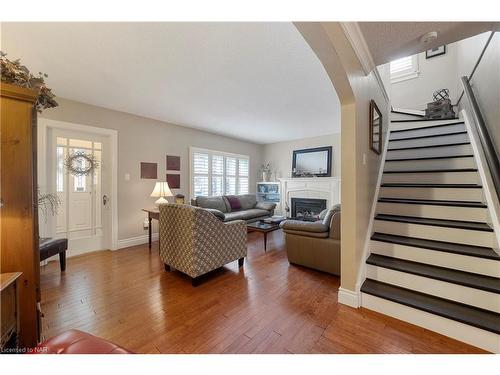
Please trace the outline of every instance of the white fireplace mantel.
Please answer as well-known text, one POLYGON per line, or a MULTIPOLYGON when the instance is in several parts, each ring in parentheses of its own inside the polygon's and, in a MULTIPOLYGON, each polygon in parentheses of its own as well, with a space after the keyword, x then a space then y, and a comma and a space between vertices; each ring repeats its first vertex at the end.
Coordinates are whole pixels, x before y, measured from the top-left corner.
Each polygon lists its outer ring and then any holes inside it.
POLYGON ((340 203, 340 177, 304 177, 302 178, 283 178, 279 179, 281 186, 281 194, 280 211, 284 214, 289 215, 289 212, 286 211, 287 207, 291 207, 291 198, 306 198, 327 199, 327 207, 331 207, 336 204, 340 203))

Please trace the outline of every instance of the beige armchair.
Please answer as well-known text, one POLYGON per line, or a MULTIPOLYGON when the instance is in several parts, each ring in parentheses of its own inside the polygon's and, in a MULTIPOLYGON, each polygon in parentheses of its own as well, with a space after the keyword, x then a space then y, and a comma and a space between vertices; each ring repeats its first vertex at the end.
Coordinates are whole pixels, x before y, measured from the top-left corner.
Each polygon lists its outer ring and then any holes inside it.
POLYGON ((314 222, 310 222, 294 220, 286 220, 280 224, 285 234, 285 240, 288 259, 290 263, 304 266, 326 272, 336 275, 340 275, 340 223, 341 218, 340 205, 337 205, 326 212, 325 217, 320 221, 314 222))
POLYGON ((224 223, 211 213, 204 209, 187 205, 173 204, 161 204, 159 222, 160 228, 160 257, 164 264, 167 271, 172 267, 186 274, 191 277, 193 286, 198 285, 199 277, 230 262, 238 260, 240 268, 243 264, 243 260, 247 253, 246 241, 247 237, 246 223, 241 220, 224 223))

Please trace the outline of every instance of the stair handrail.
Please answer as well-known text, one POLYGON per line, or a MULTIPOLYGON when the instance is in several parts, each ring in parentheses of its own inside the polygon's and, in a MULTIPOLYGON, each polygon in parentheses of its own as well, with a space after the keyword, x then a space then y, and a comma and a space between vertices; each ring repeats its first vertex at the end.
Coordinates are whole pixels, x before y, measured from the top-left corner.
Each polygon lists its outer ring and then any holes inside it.
MULTIPOLYGON (((475 64, 468 78, 469 83, 470 82, 480 63, 492 39, 495 33, 495 31, 491 31, 490 35, 487 40, 475 64)), ((464 94, 465 90, 462 90, 461 94, 456 103, 454 106, 458 106, 464 94)))
POLYGON ((461 80, 465 95, 469 102, 473 113, 474 122, 484 153, 485 157, 496 192, 497 195, 500 199, 500 161, 499 154, 490 135, 485 121, 477 101, 470 84, 470 78, 463 76, 461 80))

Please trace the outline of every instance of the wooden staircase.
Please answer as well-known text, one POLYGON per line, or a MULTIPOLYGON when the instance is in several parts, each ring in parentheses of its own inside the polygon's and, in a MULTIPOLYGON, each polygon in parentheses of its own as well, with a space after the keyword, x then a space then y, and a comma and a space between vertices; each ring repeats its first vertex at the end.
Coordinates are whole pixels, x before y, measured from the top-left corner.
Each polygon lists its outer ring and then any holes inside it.
POLYGON ((369 249, 370 254, 366 261, 366 278, 361 288, 362 306, 427 328, 493 352, 500 353, 500 257, 495 249, 497 242, 490 218, 469 137, 464 122, 458 119, 444 120, 427 120, 416 116, 412 119, 394 120, 390 126, 389 142, 369 249))

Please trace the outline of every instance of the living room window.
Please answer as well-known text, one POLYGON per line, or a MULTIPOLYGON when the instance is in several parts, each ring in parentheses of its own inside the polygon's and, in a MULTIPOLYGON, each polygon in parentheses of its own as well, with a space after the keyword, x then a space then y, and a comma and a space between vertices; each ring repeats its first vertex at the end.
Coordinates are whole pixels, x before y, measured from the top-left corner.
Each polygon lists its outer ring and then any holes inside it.
POLYGON ((226 195, 247 194, 249 190, 249 156, 233 154, 217 151, 195 148, 190 148, 191 172, 191 188, 190 186, 191 197, 202 196, 215 196, 226 195))

